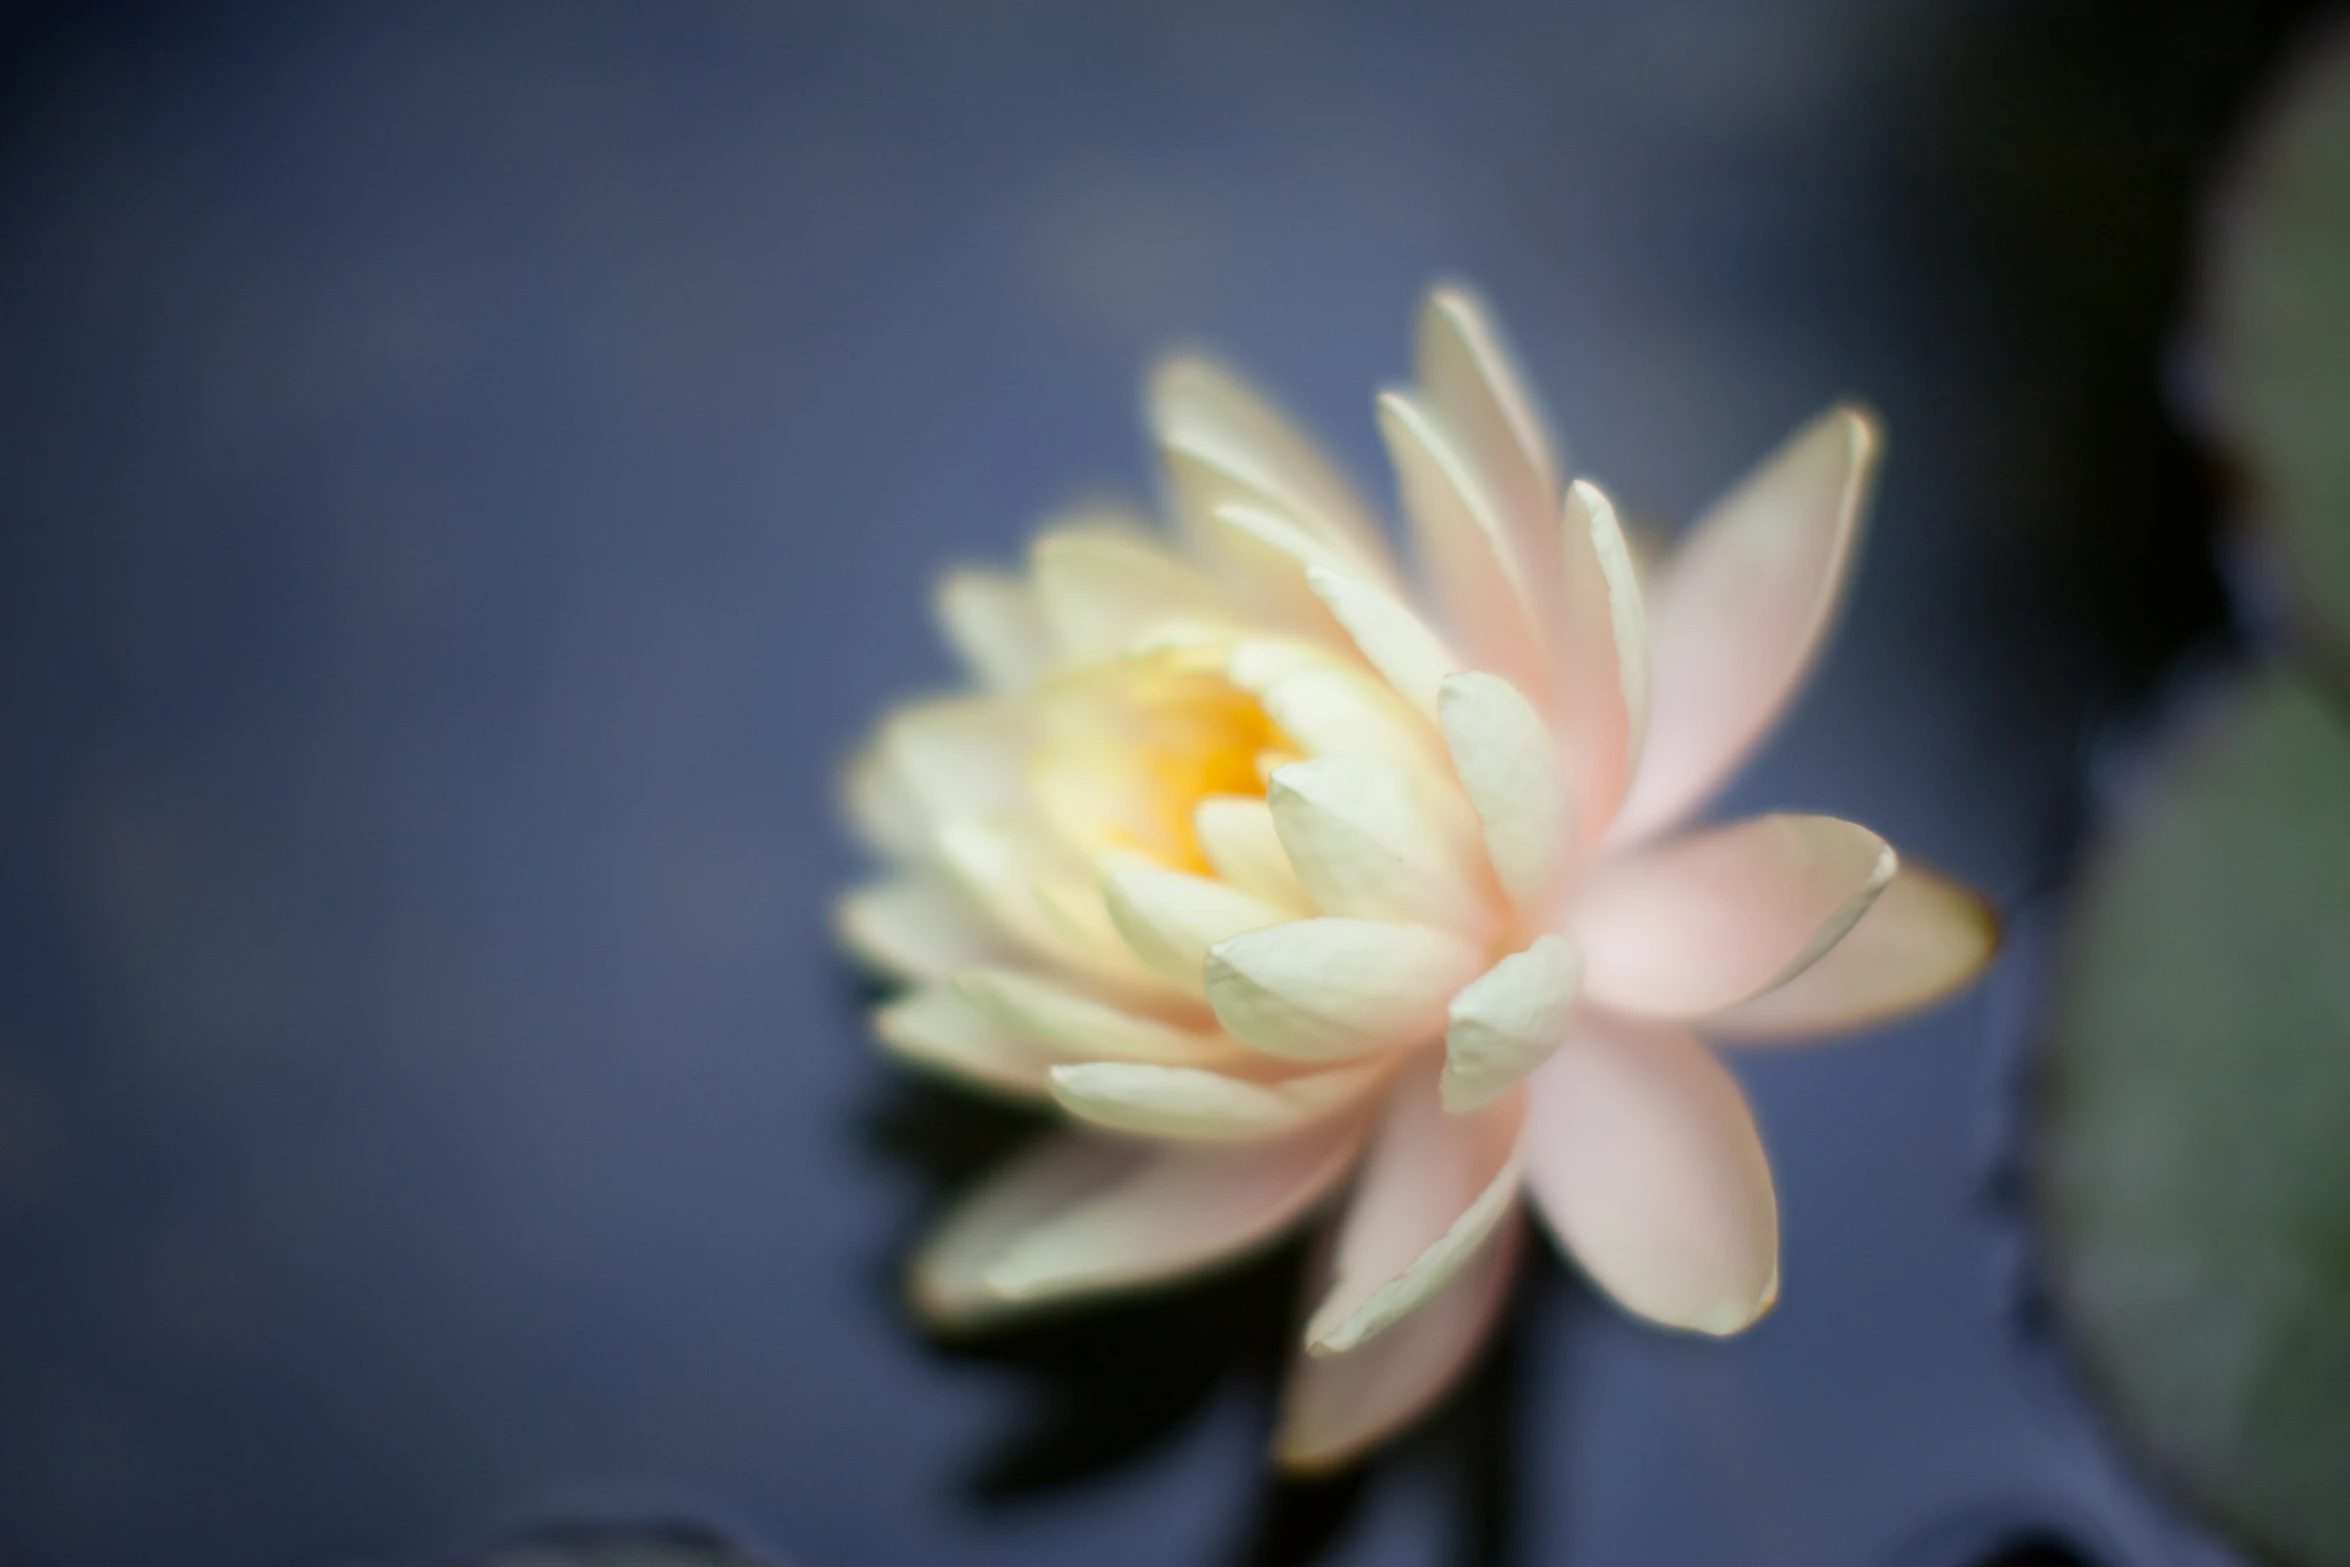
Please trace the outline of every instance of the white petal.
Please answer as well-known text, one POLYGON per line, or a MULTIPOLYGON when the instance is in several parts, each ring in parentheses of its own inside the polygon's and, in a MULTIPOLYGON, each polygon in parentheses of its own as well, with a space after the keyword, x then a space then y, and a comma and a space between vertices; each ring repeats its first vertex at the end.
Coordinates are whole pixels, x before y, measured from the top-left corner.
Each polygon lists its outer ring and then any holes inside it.
POLYGON ((1258 1079, 1200 1069, 1119 1062, 1090 1062, 1055 1066, 1050 1075, 1051 1094, 1070 1114, 1112 1130, 1170 1139, 1218 1141, 1254 1141, 1287 1134, 1346 1109, 1374 1087, 1386 1069, 1381 1061, 1277 1079, 1258 1079))
POLYGON ((1894 875, 1898 857, 1870 830, 1832 817, 1783 814, 1751 819, 1610 859, 1594 869, 1579 891, 1574 924, 1584 952, 1586 994, 1598 1004, 1630 1015, 1688 1018, 1716 1012, 1786 983, 1814 963, 1856 923, 1894 875))
POLYGON ((1282 1396, 1282 1419, 1273 1449, 1277 1463, 1293 1473, 1311 1474, 1337 1468, 1418 1416, 1441 1396, 1471 1364, 1499 1316, 1523 1248, 1523 1224, 1513 1220, 1500 1225, 1481 1250, 1441 1293, 1372 1341, 1344 1355, 1296 1356, 1282 1396))
POLYGON ((950 644, 977 680, 994 690, 1016 695, 1029 689, 1052 660, 1053 643, 1030 583, 1003 573, 965 567, 944 575, 936 594, 936 613, 950 644))
POLYGON ((1399 489, 1427 574, 1445 611, 1449 633, 1460 641, 1478 665, 1503 671, 1528 689, 1548 695, 1551 661, 1524 565, 1462 461, 1424 406, 1408 393, 1382 392, 1378 405, 1379 424, 1396 470, 1399 489))
POLYGON ((921 805, 892 765, 887 746, 879 740, 869 745, 843 770, 842 795, 852 827, 863 844, 874 853, 898 860, 915 860, 930 848, 930 823, 921 805))
POLYGON ((1448 677, 1441 690, 1440 717, 1458 781, 1479 817, 1491 866, 1521 914, 1531 915, 1548 903, 1567 861, 1575 832, 1569 787, 1563 777, 1553 735, 1526 698, 1503 678, 1482 671, 1448 677))
POLYGON ((1283 678, 1304 671, 1347 667, 1330 649, 1307 637, 1279 635, 1249 636, 1229 645, 1224 674, 1232 683, 1253 694, 1260 696, 1283 678))
POLYGON ((836 915, 842 941, 862 960, 886 974, 909 979, 941 979, 955 970, 1006 956, 1003 935, 950 885, 928 876, 914 876, 863 886, 841 898, 836 915))
POLYGON ((1162 625, 1215 619, 1228 612, 1223 593, 1211 580, 1151 540, 1118 529, 1066 528, 1041 534, 1032 547, 1032 575, 1043 616, 1063 657, 1091 659, 1128 651, 1162 625))
POLYGON ((1537 581, 1550 575, 1557 548, 1553 524, 1559 508, 1560 465, 1552 449, 1545 417, 1490 308, 1463 284, 1447 283, 1430 290, 1420 314, 1416 336, 1415 373, 1429 405, 1489 496, 1519 559, 1537 581))
POLYGON ((1398 1082, 1370 1145, 1338 1234, 1331 1283, 1304 1330, 1308 1354, 1348 1353, 1406 1317, 1441 1291, 1476 1254, 1482 1243, 1514 1209, 1521 1171, 1516 1151, 1524 1103, 1516 1094, 1465 1114, 1448 1113, 1439 1101, 1431 1063, 1418 1063, 1398 1082))
POLYGON ((1103 1059, 1177 1065, 1214 1065, 1232 1061, 1237 1053, 1224 1038, 1118 1008, 1046 978, 1017 969, 991 967, 966 970, 954 976, 953 986, 982 1016, 1066 1059, 1103 1059))
POLYGON ((1121 994, 1162 1002, 1185 1003, 1196 999, 1196 986, 1181 986, 1158 975, 1141 962, 1111 919, 1098 877, 1077 873, 1040 876, 1030 891, 1041 918, 1068 957, 1067 965, 1082 975, 1121 994))
POLYGON ((1441 752, 1431 727, 1386 684, 1370 674, 1328 660, 1308 661, 1254 640, 1236 647, 1230 662, 1233 682, 1256 693, 1267 714, 1306 755, 1368 755, 1433 776, 1442 776, 1441 752))
POLYGON ((1378 525, 1352 486, 1306 435, 1267 399, 1226 368, 1198 355, 1180 355, 1163 362, 1152 376, 1147 397, 1149 422, 1161 445, 1178 513, 1195 537, 1205 542, 1217 507, 1236 502, 1256 505, 1291 518, 1370 575, 1390 581, 1394 574, 1378 525))
POLYGON ((1449 1009, 1444 1074, 1440 1085, 1445 1108, 1457 1112, 1488 1103, 1518 1083, 1550 1056, 1565 1037, 1582 976, 1580 956, 1569 939, 1554 933, 1541 936, 1525 950, 1505 957, 1454 997, 1449 1009))
POLYGON ((1202 798, 1194 814, 1194 826, 1202 851, 1219 878, 1252 895, 1300 915, 1311 911, 1310 903, 1281 846, 1268 804, 1262 797, 1213 795, 1202 798))
POLYGON ((1359 570, 1352 556, 1289 517, 1251 504, 1232 502, 1217 506, 1210 523, 1220 556, 1251 591, 1254 601, 1269 617, 1321 637, 1340 629, 1308 583, 1309 572, 1334 566, 1348 571, 1359 570))
POLYGON ((1804 679, 1841 597, 1881 442, 1872 422, 1856 409, 1840 406, 1812 422, 1696 524, 1666 566, 1648 603, 1653 663, 1651 710, 1642 763, 1613 834, 1619 843, 1650 833, 1688 813, 1739 764, 1775 721, 1804 679))
POLYGON ((1122 990, 1140 994, 1167 993, 1169 986, 1142 966, 1111 925, 1099 891, 1079 879, 1056 841, 1009 820, 949 822, 937 834, 938 860, 963 896, 996 928, 1034 957, 1122 990))
POLYGON ((1131 867, 1114 871, 1105 881, 1108 915, 1137 957, 1158 975, 1199 993, 1204 985, 1204 966, 1209 948, 1229 937, 1293 918, 1293 913, 1218 880, 1155 868, 1131 867))
POLYGON ((1531 1078, 1524 1144, 1528 1181, 1540 1213, 1587 1275, 1627 1310, 1665 1325, 1720 1335, 1739 1331, 1766 1310, 1777 1296, 1778 1222, 1768 1163, 1738 1084, 1704 1046, 1683 1030, 1593 1022, 1577 1027, 1565 1045, 1531 1078))
POLYGON ((1386 763, 1363 756, 1324 756, 1283 766, 1274 772, 1268 802, 1286 854, 1316 908, 1325 914, 1435 924, 1480 937, 1493 922, 1472 868, 1464 864, 1440 821, 1424 808, 1408 774, 1386 763))
POLYGON ((983 818, 1017 807, 1027 798, 1025 763, 1029 738, 1027 716, 1019 703, 992 697, 955 697, 907 704, 885 719, 879 743, 895 784, 924 821, 932 825, 983 818))
POLYGON ((1400 599, 1364 579, 1318 566, 1307 571, 1308 583, 1368 660, 1403 697, 1429 718, 1436 718, 1439 687, 1446 675, 1465 667, 1465 662, 1400 599))
POLYGON ((1207 971, 1207 996, 1232 1035, 1273 1055, 1306 1060, 1340 1059, 1432 1039, 1442 1032, 1448 1000, 1483 967, 1477 945, 1437 929, 1344 918, 1318 918, 1285 924, 1232 938, 1211 950, 1207 971))
POLYGON ((967 1000, 945 985, 925 985, 877 1009, 872 1017, 876 1033, 892 1053, 913 1065, 943 1073, 965 1084, 1024 1100, 1050 1100, 1049 1068, 1059 1059, 978 1012, 967 1000))
POLYGON ((1597 487, 1579 479, 1570 486, 1560 519, 1562 594, 1559 706, 1563 741, 1571 761, 1569 777, 1584 814, 1584 828, 1595 835, 1611 820, 1638 765, 1648 710, 1649 656, 1646 616, 1636 571, 1612 504, 1597 487))
POLYGON ((1339 1182, 1350 1165, 1361 1136, 1359 1126, 1339 1120, 1285 1139, 1235 1147, 1171 1147, 1073 1132, 1052 1137, 967 1197, 923 1247, 912 1269, 911 1293, 925 1316, 942 1326, 967 1326, 1015 1308, 1083 1294, 1153 1283, 1208 1267, 1275 1238, 1339 1182))
POLYGON ((1999 920, 1988 904, 1970 889, 1907 861, 1848 934, 1816 963, 1787 984, 1702 1022, 1708 1035, 1736 1040, 1783 1039, 1864 1027, 1931 1005, 1969 982, 1989 960, 1999 943, 1999 920))

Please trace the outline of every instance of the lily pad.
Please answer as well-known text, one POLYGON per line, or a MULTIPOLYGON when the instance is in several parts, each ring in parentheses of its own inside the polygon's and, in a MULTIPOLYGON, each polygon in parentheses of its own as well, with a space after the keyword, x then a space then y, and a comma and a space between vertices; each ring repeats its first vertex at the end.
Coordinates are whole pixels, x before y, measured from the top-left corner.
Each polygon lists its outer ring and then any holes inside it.
POLYGON ((2248 147, 2215 215, 2208 265, 2207 317, 2220 431, 2251 480, 2250 518, 2271 536, 2282 559, 2279 587, 2300 630, 2340 669, 2350 657, 2350 29, 2337 29, 2324 46, 2309 52, 2248 147))
POLYGON ((2174 742, 2087 877, 2062 962, 2041 1091, 2036 1195, 2053 1298, 2064 1329, 2126 1441, 2209 1516, 2271 1558, 2296 1564, 2350 1564, 2350 733, 2329 695, 2295 674, 2257 674, 2174 742))

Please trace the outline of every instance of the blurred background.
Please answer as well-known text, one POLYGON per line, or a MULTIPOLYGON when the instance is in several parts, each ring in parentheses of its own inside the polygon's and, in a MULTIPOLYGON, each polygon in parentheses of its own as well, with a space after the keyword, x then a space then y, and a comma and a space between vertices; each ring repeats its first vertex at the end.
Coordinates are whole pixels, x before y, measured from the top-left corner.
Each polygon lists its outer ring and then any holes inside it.
POLYGON ((2004 1153, 2042 912, 2082 838, 2087 780, 2179 662, 2226 647, 2209 465, 2181 432, 2197 214, 2239 124, 2312 28, 2313 5, 1700 0, 1477 5, 884 1, 840 6, 416 0, 399 6, 20 4, 0 9, 0 1561, 22 1565, 442 1563, 534 1520, 684 1515, 794 1563, 1728 1563, 2199 1562, 2226 1560, 2109 1442, 2038 1325, 2004 1153), (1775 1315, 1732 1346, 1692 1345, 1627 1326, 1548 1266, 1484 1378, 1424 1434, 1356 1478, 1284 1489, 1262 1478, 1266 1362, 1290 1258, 1069 1331, 949 1352, 899 1314, 891 1269, 938 1187, 1008 1130, 901 1081, 869 1048, 827 903, 857 868, 832 804, 834 770, 882 701, 950 677, 925 607, 936 564, 1010 555, 1039 511, 1085 490, 1146 485, 1133 388, 1152 352, 1201 339, 1257 372, 1375 481, 1371 390, 1402 373, 1415 295, 1440 273, 1474 278, 1503 310, 1580 463, 1653 519, 1684 519, 1817 406, 1856 393, 1883 411, 1893 450, 1853 608, 1809 698, 1726 804, 1848 813, 1997 896, 2018 938, 1988 987, 1861 1046, 1740 1058, 1781 1178, 1787 1290, 1775 1315))

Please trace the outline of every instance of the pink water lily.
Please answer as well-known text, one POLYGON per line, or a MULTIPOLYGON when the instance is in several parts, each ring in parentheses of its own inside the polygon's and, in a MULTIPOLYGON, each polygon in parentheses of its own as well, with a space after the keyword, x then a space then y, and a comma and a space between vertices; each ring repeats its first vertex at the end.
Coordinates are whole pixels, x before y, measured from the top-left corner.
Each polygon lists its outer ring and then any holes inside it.
POLYGON ((1623 1309, 1667 1327, 1729 1335, 1767 1311, 1779 1291, 1777 1205, 1760 1136, 1740 1087, 1706 1044, 1845 1031, 1928 1003, 1967 981, 1992 953, 1996 923, 1974 893, 1899 860, 1875 832, 1833 817, 1784 813, 1687 831, 1683 825, 1769 729, 1806 674, 1847 580, 1879 440, 1867 415, 1842 407, 1817 417, 1644 570, 1602 492, 1568 476, 1491 314, 1466 290, 1445 285, 1421 309, 1413 385, 1381 394, 1377 411, 1421 573, 1407 579, 1359 492, 1286 417, 1224 368, 1192 356, 1161 365, 1146 397, 1173 524, 1095 508, 1047 524, 1023 574, 950 573, 938 610, 978 689, 895 710, 849 775, 852 813, 892 872, 843 900, 840 923, 855 952, 911 987, 878 1009, 878 1034, 902 1058, 987 1089, 1057 1106, 1074 1121, 966 1198, 913 1264, 915 1303, 944 1327, 1185 1275, 1261 1245, 1345 1194, 1285 1395, 1275 1455, 1299 1469, 1340 1463, 1423 1411, 1474 1358, 1519 1258, 1521 1192, 1576 1266, 1623 1309))

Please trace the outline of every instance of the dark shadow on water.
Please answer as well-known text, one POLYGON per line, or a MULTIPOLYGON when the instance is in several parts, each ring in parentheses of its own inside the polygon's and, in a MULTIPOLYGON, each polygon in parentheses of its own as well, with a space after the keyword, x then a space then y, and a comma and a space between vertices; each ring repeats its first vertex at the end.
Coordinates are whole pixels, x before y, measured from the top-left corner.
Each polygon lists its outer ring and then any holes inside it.
MULTIPOLYGON (((1293 1341, 1312 1238, 1309 1232, 1193 1282, 1125 1297, 1078 1304, 1028 1322, 970 1336, 925 1336, 933 1351, 956 1362, 993 1366, 1018 1375, 1029 1396, 1031 1415, 985 1444, 965 1474, 966 1495, 982 1512, 1031 1504, 1149 1462, 1188 1431, 1217 1396, 1237 1383, 1249 1393, 1261 1440, 1269 1439, 1281 1374, 1293 1341)), ((1321 1560, 1346 1538, 1366 1503, 1405 1473, 1435 1473, 1451 1519, 1452 1559, 1466 1567, 1497 1567, 1513 1559, 1521 1323, 1528 1297, 1525 1280, 1471 1375, 1416 1427, 1362 1463, 1328 1476, 1294 1479, 1266 1466, 1253 1500, 1228 1502, 1236 1516, 1224 1561, 1232 1567, 1300 1567, 1321 1560)), ((934 1222, 956 1193, 1042 1128, 1044 1118, 917 1081, 892 1082, 865 1118, 868 1146, 927 1187, 922 1224, 934 1222)), ((900 1306, 897 1274, 919 1228, 891 1250, 883 1286, 910 1335, 924 1332, 900 1306)), ((1547 1262, 1525 1270, 1546 1285, 1559 1282, 1547 1262)))
POLYGON ((523 1529, 451 1560, 448 1567, 779 1567, 773 1558, 751 1549, 720 1530, 693 1520, 650 1519, 579 1523, 557 1523, 523 1529))

